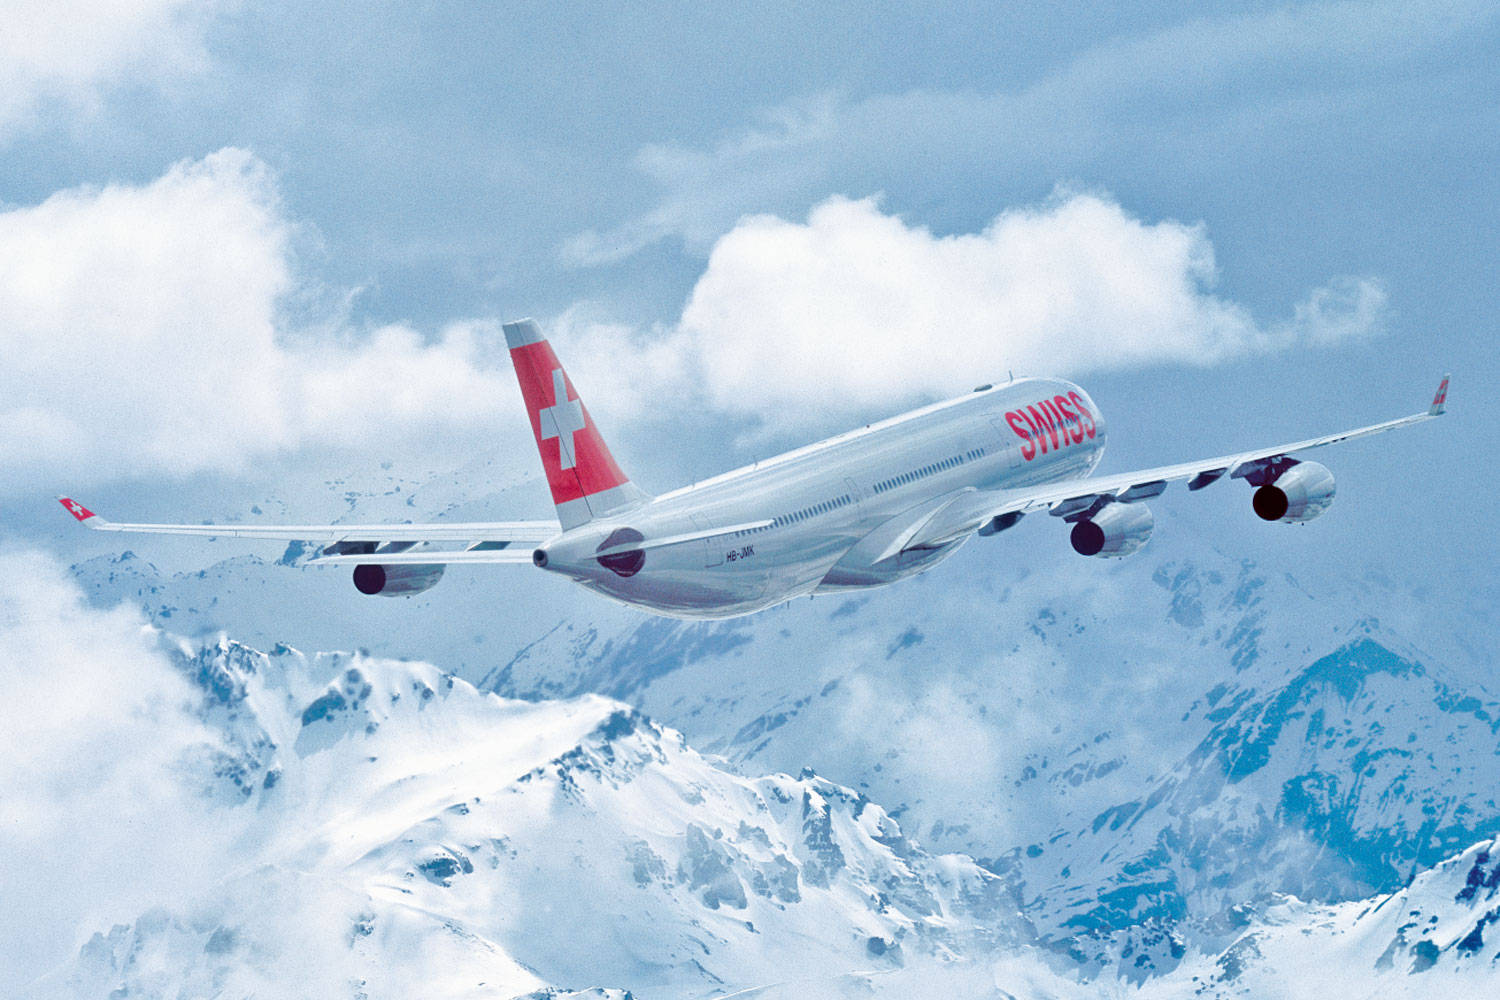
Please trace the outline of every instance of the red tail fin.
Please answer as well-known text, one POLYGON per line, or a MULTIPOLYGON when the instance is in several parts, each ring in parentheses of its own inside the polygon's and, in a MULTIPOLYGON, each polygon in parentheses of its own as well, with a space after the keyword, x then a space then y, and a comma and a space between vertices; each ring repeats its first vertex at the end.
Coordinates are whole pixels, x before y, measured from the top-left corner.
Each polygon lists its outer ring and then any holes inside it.
POLYGON ((644 500, 646 495, 634 486, 618 466, 539 326, 528 318, 503 327, 548 482, 564 530, 644 500))

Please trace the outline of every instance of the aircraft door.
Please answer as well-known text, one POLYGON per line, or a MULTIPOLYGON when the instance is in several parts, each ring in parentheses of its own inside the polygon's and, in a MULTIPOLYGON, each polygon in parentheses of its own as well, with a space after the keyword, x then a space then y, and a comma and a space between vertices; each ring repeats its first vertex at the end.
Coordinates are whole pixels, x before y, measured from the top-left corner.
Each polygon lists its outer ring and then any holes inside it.
POLYGON ((997 433, 1000 447, 1004 449, 1008 468, 1014 470, 1023 464, 1020 439, 999 417, 991 417, 990 421, 997 433))
POLYGON ((853 499, 856 510, 860 509, 860 504, 863 499, 863 492, 857 483, 853 479, 845 477, 844 483, 849 496, 853 499))
MULTIPOLYGON (((726 536, 717 536, 704 539, 697 544, 701 547, 705 568, 711 568, 722 565, 725 561, 726 547, 729 543, 726 536)), ((697 530, 708 530, 711 526, 705 523, 704 518, 694 515, 692 519, 697 530)))

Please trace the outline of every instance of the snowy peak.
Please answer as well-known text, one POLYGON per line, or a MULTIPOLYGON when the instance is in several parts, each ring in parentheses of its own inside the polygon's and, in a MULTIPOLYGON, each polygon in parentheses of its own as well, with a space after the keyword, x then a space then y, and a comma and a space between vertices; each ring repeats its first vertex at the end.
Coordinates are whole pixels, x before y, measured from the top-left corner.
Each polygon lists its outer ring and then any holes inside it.
POLYGON ((827 967, 900 966, 908 957, 969 951, 1002 939, 1014 943, 1030 938, 995 877, 964 857, 932 858, 906 839, 890 816, 861 795, 811 775, 744 778, 726 772, 688 747, 680 736, 618 705, 568 751, 525 774, 495 797, 474 797, 427 818, 360 862, 371 883, 429 909, 462 914, 466 923, 501 941, 531 925, 517 914, 492 912, 495 898, 546 899, 548 918, 574 928, 593 928, 617 950, 579 952, 573 935, 531 938, 526 954, 568 980, 600 960, 631 969, 688 965, 708 984, 729 985, 781 974, 763 956, 768 940, 793 929, 813 942, 800 948, 809 975, 827 967), (577 890, 557 893, 560 878, 577 890))
POLYGON ((400 987, 427 995, 522 995, 552 988, 618 984, 674 995, 704 994, 799 976, 816 979, 978 954, 1001 942, 1020 947, 1033 938, 996 877, 963 856, 930 857, 884 810, 861 794, 811 774, 743 777, 691 749, 681 735, 612 700, 590 695, 563 702, 509 702, 423 664, 344 654, 308 656, 283 646, 268 655, 225 639, 198 650, 163 637, 201 696, 200 715, 225 736, 216 753, 236 766, 223 766, 213 820, 235 830, 228 877, 182 908, 163 909, 97 936, 39 995, 80 987, 127 997, 152 995, 176 984, 228 983, 239 992, 286 992, 268 986, 293 959, 293 941, 327 953, 311 980, 332 996, 396 995, 400 987), (424 955, 400 973, 375 971, 390 955, 424 955))
POLYGON ((1288 897, 1272 903, 1231 945, 1218 954, 1194 954, 1169 976, 1151 984, 1142 992, 1149 998, 1193 995, 1228 996, 1384 996, 1481 995, 1484 981, 1493 982, 1500 959, 1500 840, 1481 842, 1413 878, 1411 884, 1392 894, 1321 907, 1288 897))
MULTIPOLYGON (((1398 888, 1414 873, 1457 852, 1477 834, 1500 832, 1500 807, 1493 784, 1494 742, 1500 705, 1471 694, 1461 696, 1416 661, 1389 648, 1359 628, 1354 638, 1272 686, 1221 682, 1192 710, 1211 726, 1197 746, 1141 798, 1109 807, 1082 830, 1055 838, 998 866, 1023 884, 1029 913, 1048 936, 1070 937, 1090 961, 1107 962, 1112 950, 1138 953, 1147 941, 1185 920, 1195 925, 1198 938, 1207 944, 1233 928, 1240 905, 1281 891, 1321 900, 1349 899, 1398 888), (1097 940, 1081 946, 1079 935, 1097 940)), ((1171 968, 1181 948, 1150 958, 1152 969, 1171 968)))

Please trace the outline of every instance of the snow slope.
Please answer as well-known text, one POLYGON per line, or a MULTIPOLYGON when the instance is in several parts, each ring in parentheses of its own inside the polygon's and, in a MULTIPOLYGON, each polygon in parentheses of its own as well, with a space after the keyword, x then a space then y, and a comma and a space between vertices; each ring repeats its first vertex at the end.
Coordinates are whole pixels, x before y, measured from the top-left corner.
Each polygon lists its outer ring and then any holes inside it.
POLYGON ((560 985, 626 987, 652 995, 704 995, 800 977, 833 978, 1019 946, 1031 937, 997 877, 962 856, 931 856, 906 838, 885 811, 861 795, 811 775, 745 778, 726 771, 629 707, 599 696, 535 703, 500 700, 430 666, 345 655, 305 656, 284 646, 269 655, 224 640, 202 649, 179 645, 175 660, 202 693, 201 717, 226 738, 214 752, 217 779, 203 791, 205 807, 240 821, 221 881, 181 910, 156 910, 94 936, 73 964, 36 985, 34 996, 104 995, 518 996, 560 985))
POLYGON ((26 996, 598 997, 1107 997, 1171 1000, 1186 997, 1491 996, 1500 975, 1500 841, 1476 843, 1389 894, 1323 906, 1280 895, 1236 908, 1222 946, 1185 945, 1177 965, 1138 985, 1130 954, 1091 968, 1042 947, 999 878, 962 855, 930 856, 865 796, 812 775, 748 778, 732 774, 635 710, 600 696, 528 704, 487 695, 431 666, 340 654, 308 657, 286 647, 266 655, 227 640, 199 649, 164 637, 179 669, 201 693, 195 711, 224 739, 212 748, 215 780, 200 789, 205 809, 240 821, 219 880, 185 906, 156 908, 92 936, 72 963, 35 983, 26 996))
POLYGON ((1330 906, 1311 905, 1293 898, 1281 899, 1256 916, 1254 924, 1219 954, 1195 953, 1169 976, 1151 982, 1138 994, 1144 1000, 1192 996, 1229 997, 1478 997, 1493 996, 1500 981, 1500 862, 1500 842, 1485 840, 1415 876, 1411 884, 1394 893, 1330 906))

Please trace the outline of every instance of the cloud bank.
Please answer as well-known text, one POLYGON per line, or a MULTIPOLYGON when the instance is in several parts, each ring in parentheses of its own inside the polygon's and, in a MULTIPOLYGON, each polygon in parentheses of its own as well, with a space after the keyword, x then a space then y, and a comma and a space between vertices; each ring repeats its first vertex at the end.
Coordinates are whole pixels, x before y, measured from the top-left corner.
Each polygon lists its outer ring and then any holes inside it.
POLYGON ((137 609, 96 610, 85 606, 77 586, 53 560, 33 552, 0 551, 0 759, 0 788, 4 788, 4 817, 0 824, 0 881, 5 885, 6 905, 0 909, 0 993, 8 994, 76 951, 80 929, 132 918, 142 908, 218 877, 224 847, 204 801, 184 789, 207 786, 210 776, 203 764, 220 741, 191 714, 192 691, 167 660, 137 609))
POLYGON ((203 45, 204 11, 217 5, 181 0, 21 0, 7 4, 0 39, 0 140, 34 115, 42 103, 50 99, 92 111, 104 87, 116 82, 151 83, 204 68, 209 60, 203 45))
POLYGON ((443 431, 497 425, 519 408, 508 373, 486 364, 486 354, 504 341, 494 324, 455 323, 430 341, 404 325, 361 331, 338 319, 300 330, 287 320, 281 304, 299 290, 291 246, 294 226, 285 218, 270 171, 247 151, 226 149, 200 160, 183 161, 149 184, 77 188, 58 193, 39 205, 0 212, 0 324, 8 363, 0 371, 0 461, 14 484, 72 485, 131 475, 183 475, 202 470, 240 472, 262 459, 307 447, 460 448, 443 431))
MULTIPOLYGON (((532 448, 496 319, 455 322, 432 337, 400 324, 364 329, 344 315, 299 321, 286 306, 319 291, 296 267, 296 227, 283 210, 271 171, 245 150, 229 149, 180 163, 149 184, 75 188, 0 215, 0 326, 9 364, 0 369, 0 459, 10 490, 75 489, 108 480, 250 472, 263 460, 336 449, 440 467, 449 460, 532 448)), ((1016 372, 1072 375, 1157 364, 1203 365, 1300 344, 1327 344, 1369 334, 1380 327, 1386 295, 1373 278, 1337 278, 1309 293, 1280 323, 1260 324, 1244 306, 1217 295, 1215 251, 1203 224, 1141 220, 1102 194, 1062 193, 1039 205, 1004 211, 980 232, 939 235, 882 210, 876 199, 829 198, 799 222, 764 214, 743 219, 716 242, 676 324, 650 331, 588 319, 574 309, 550 324, 577 383, 602 415, 650 422, 708 410, 774 431, 817 429, 891 412, 1016 372)))
POLYGON ((744 219, 716 243, 675 329, 639 338, 623 328, 584 324, 574 338, 582 354, 607 357, 639 401, 697 392, 707 406, 782 427, 839 415, 873 414, 964 391, 974 383, 1005 378, 1007 373, 1076 375, 1157 364, 1205 365, 1300 344, 1326 344, 1367 335, 1380 328, 1386 297, 1378 280, 1342 277, 1312 291, 1281 323, 1259 324, 1244 306, 1214 294, 1219 269, 1204 225, 1143 221, 1103 195, 1074 193, 1058 195, 1042 205, 1005 211, 980 232, 941 236, 882 211, 874 199, 831 198, 815 207, 804 223, 763 215, 744 219))

